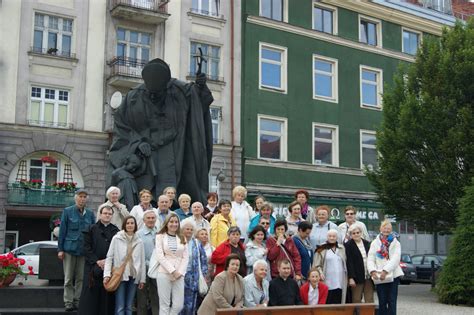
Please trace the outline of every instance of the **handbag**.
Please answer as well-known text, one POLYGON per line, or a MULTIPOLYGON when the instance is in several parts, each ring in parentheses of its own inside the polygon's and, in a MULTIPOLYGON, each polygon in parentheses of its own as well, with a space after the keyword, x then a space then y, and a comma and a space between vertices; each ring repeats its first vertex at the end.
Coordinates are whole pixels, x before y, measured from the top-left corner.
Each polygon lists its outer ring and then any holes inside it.
MULTIPOLYGON (((153 248, 152 254, 150 258, 150 265, 147 273, 148 277, 155 279, 157 278, 158 274, 158 269, 160 265, 159 261, 158 260, 156 249, 156 245, 154 249, 153 248)), ((163 243, 163 239, 162 237, 162 241, 163 243)))
POLYGON ((198 257, 199 275, 198 288, 200 296, 204 296, 207 294, 208 290, 209 289, 206 281, 202 273, 200 258, 199 244, 198 244, 196 240, 194 240, 196 245, 198 249, 198 257))
POLYGON ((111 277, 107 283, 108 284, 104 284, 104 289, 108 292, 115 292, 118 288, 122 280, 122 277, 125 270, 127 264, 131 258, 132 252, 132 248, 130 248, 126 257, 125 261, 118 267, 112 267, 111 277))
POLYGON ((383 280, 380 279, 380 277, 382 273, 382 271, 376 271, 377 277, 377 279, 374 279, 374 277, 371 277, 373 282, 377 285, 377 284, 381 284, 390 283, 394 281, 393 276, 393 272, 391 271, 387 273, 385 279, 383 280))

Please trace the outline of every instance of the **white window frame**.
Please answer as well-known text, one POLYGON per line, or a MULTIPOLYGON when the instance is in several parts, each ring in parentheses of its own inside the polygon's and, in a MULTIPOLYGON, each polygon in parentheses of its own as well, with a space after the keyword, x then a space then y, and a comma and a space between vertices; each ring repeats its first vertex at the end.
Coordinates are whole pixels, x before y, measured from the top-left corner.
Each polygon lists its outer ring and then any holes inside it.
POLYGON ((277 92, 279 92, 287 95, 287 47, 280 46, 262 42, 259 42, 259 61, 258 65, 259 69, 259 89, 277 92), (262 82, 262 49, 267 49, 281 52, 282 55, 281 62, 278 62, 271 60, 264 59, 266 63, 276 64, 281 66, 281 78, 280 76, 281 87, 279 88, 271 86, 263 85, 262 82))
MULTIPOLYGON (((215 81, 222 80, 222 67, 223 62, 222 57, 223 47, 220 45, 199 40, 190 39, 189 46, 189 58, 190 62, 195 61, 194 57, 192 55, 192 44, 195 44, 208 46, 208 55, 202 55, 206 60, 205 65, 203 62, 203 69, 207 76, 209 80, 213 80, 215 81), (209 51, 210 47, 219 48, 218 66, 217 71, 219 72, 215 75, 210 75, 211 66, 210 59, 217 59, 214 57, 209 57, 209 51)), ((196 74, 191 72, 191 62, 188 69, 190 77, 196 74)))
POLYGON ((33 11, 33 24, 32 45, 31 45, 33 53, 39 48, 41 48, 41 54, 48 54, 48 33, 57 33, 56 53, 49 54, 64 57, 72 57, 74 49, 74 47, 75 19, 72 17, 63 16, 59 15, 55 15, 37 11, 33 11), (68 54, 62 51, 62 47, 63 35, 68 35, 71 39, 71 43, 70 50, 68 54), (34 45, 35 31, 37 30, 42 31, 42 47, 35 47, 34 45), (49 20, 51 17, 58 18, 58 29, 53 29, 49 28, 49 20), (63 26, 65 20, 72 20, 72 26, 71 31, 64 31, 63 26), (36 14, 42 15, 44 18, 43 22, 43 26, 36 26, 35 20, 36 18, 36 14))
POLYGON ((213 144, 220 144, 224 141, 223 140, 221 136, 221 123, 223 119, 222 118, 222 107, 220 106, 210 106, 210 112, 213 108, 214 109, 218 110, 218 117, 217 119, 213 119, 211 114, 211 124, 213 127, 215 123, 217 126, 217 138, 215 143, 213 137, 213 144))
POLYGON ((312 14, 312 29, 316 31, 328 34, 337 35, 338 33, 338 12, 337 7, 329 6, 331 5, 324 4, 318 1, 314 1, 313 5, 312 14), (323 31, 316 30, 315 27, 314 20, 315 22, 314 12, 314 8, 319 8, 323 10, 333 11, 332 12, 332 33, 327 33, 323 31))
POLYGON ((333 125, 321 123, 313 122, 312 125, 312 164, 320 166, 328 166, 339 167, 339 129, 337 125, 333 125), (315 139, 316 141, 315 132, 315 128, 319 128, 332 129, 333 133, 332 134, 332 138, 331 142, 326 139, 318 138, 320 142, 331 143, 332 145, 332 163, 330 164, 316 163, 314 152, 315 148, 315 139))
POLYGON ((358 26, 359 42, 373 47, 377 47, 381 48, 383 47, 382 38, 382 24, 381 20, 377 19, 367 16, 362 15, 358 15, 358 26), (377 43, 375 46, 367 43, 363 42, 361 36, 360 25, 362 20, 368 22, 373 23, 376 25, 376 29, 377 43))
POLYGON ((378 152, 375 145, 365 145, 362 143, 363 135, 363 134, 367 134, 374 135, 376 138, 376 131, 370 130, 360 129, 359 139, 360 155, 360 168, 362 169, 366 168, 365 167, 363 163, 363 148, 367 148, 374 149, 376 150, 377 157, 378 156, 378 152))
POLYGON ((141 77, 141 72, 144 66, 145 62, 142 56, 142 48, 148 48, 149 52, 149 59, 148 61, 152 60, 153 34, 145 31, 141 31, 136 29, 132 29, 119 25, 115 31, 116 44, 115 49, 115 54, 119 57, 123 56, 118 56, 117 47, 120 43, 125 45, 125 57, 128 61, 124 63, 130 70, 133 74, 141 77), (136 63, 134 67, 133 64, 130 60, 130 47, 136 47, 137 49, 136 63), (130 40, 130 32, 138 32, 138 43, 132 43, 130 40), (143 44, 142 45, 141 40, 142 34, 148 34, 150 37, 150 41, 149 45, 143 44), (122 28, 125 32, 125 40, 118 40, 118 30, 122 28))
MULTIPOLYGON (((282 0, 283 9, 282 16, 282 21, 280 22, 284 22, 287 23, 288 21, 288 0, 282 0)), ((262 12, 262 2, 263 1, 259 0, 259 16, 263 17, 262 12)), ((275 20, 273 21, 277 21, 279 22, 281 21, 275 20)))
POLYGON ((220 1, 218 0, 197 0, 198 2, 198 7, 196 8, 194 8, 191 0, 191 12, 207 16, 218 17, 220 13, 220 1), (207 11, 207 12, 202 10, 202 4, 203 2, 207 2, 210 9, 212 9, 212 3, 215 2, 216 4, 216 12, 207 11))
POLYGON ((268 115, 258 114, 257 121, 258 121, 257 132, 257 155, 258 159, 268 160, 273 161, 287 161, 287 147, 288 119, 283 117, 272 116, 268 115), (281 133, 278 133, 265 131, 264 134, 276 136, 281 136, 280 145, 280 159, 275 159, 263 157, 260 156, 260 136, 261 132, 260 127, 261 123, 261 119, 273 120, 282 123, 283 129, 281 133))
POLYGON ((383 82, 383 70, 379 68, 376 68, 363 65, 360 65, 359 77, 360 99, 360 107, 365 108, 363 109, 381 110, 382 108, 382 104, 383 82), (375 106, 368 104, 364 104, 363 101, 363 83, 372 84, 373 84, 372 81, 367 81, 363 80, 362 75, 363 70, 365 70, 373 72, 377 72, 377 80, 376 84, 377 90, 377 105, 375 106))
POLYGON ((336 103, 338 103, 338 60, 315 54, 313 54, 312 73, 312 79, 313 99, 321 100, 336 103), (316 73, 319 73, 327 75, 329 73, 315 70, 315 64, 316 60, 319 60, 333 64, 331 76, 332 78, 332 97, 328 97, 319 95, 316 95, 315 86, 315 77, 316 73))
POLYGON ((422 41, 422 37, 423 33, 419 31, 416 31, 412 29, 404 27, 402 27, 401 37, 402 47, 402 52, 412 56, 415 56, 411 54, 406 52, 405 53, 404 40, 404 32, 408 32, 413 33, 418 35, 418 49, 420 46, 422 41))
POLYGON ((32 160, 40 160, 40 158, 31 158, 27 160, 27 168, 28 178, 32 179, 31 178, 31 169, 41 169, 41 179, 43 183, 44 184, 40 188, 44 189, 46 185, 46 171, 49 169, 56 170, 56 178, 55 182, 57 182, 60 180, 61 166, 61 162, 58 158, 57 161, 57 166, 55 167, 49 165, 49 166, 44 163, 43 162, 41 167, 37 166, 32 166, 31 163, 32 160))
POLYGON ((57 128, 68 128, 70 119, 71 111, 71 90, 67 88, 63 88, 46 86, 31 84, 29 90, 29 99, 28 120, 30 125, 42 126, 46 127, 57 128), (44 118, 45 103, 54 103, 53 122, 47 123, 44 118), (31 118, 32 112, 32 101, 40 101, 40 108, 39 119, 37 123, 31 118), (63 126, 58 122, 59 114, 59 105, 67 105, 67 112, 65 125, 63 126), (50 89, 55 91, 55 99, 46 99, 45 94, 46 89, 50 89), (59 100, 59 91, 64 91, 68 92, 68 101, 59 100), (41 97, 32 97, 32 89, 33 87, 41 89, 41 97))

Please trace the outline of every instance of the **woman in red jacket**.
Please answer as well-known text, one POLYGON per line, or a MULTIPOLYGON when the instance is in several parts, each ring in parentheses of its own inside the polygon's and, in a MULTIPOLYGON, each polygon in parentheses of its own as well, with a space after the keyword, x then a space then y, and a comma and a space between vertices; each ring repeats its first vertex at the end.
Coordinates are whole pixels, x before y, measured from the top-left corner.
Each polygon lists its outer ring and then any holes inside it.
POLYGON ((313 267, 308 274, 308 282, 302 285, 300 289, 300 293, 301 299, 305 305, 309 305, 326 304, 326 301, 328 293, 328 287, 322 282, 320 282, 320 276, 319 272, 317 268, 313 267))
POLYGON ((278 220, 274 226, 275 235, 268 238, 266 244, 268 250, 267 257, 270 263, 271 271, 271 277, 275 278, 279 275, 278 266, 279 261, 283 259, 288 259, 291 264, 291 276, 297 281, 302 280, 301 269, 301 258, 298 250, 292 238, 286 234, 289 229, 285 220, 278 220))
POLYGON ((211 263, 215 265, 215 276, 216 276, 225 269, 226 258, 231 254, 236 254, 239 256, 240 260, 239 274, 244 278, 247 274, 246 260, 245 251, 245 247, 240 240, 241 234, 240 230, 237 226, 233 226, 227 231, 228 239, 222 243, 216 248, 212 254, 211 259, 211 263))

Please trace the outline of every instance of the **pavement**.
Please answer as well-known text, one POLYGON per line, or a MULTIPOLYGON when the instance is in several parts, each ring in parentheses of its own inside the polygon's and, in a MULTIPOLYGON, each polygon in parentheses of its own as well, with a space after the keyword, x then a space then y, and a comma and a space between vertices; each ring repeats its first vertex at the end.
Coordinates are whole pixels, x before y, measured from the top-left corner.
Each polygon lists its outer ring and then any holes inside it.
POLYGON ((425 315, 423 314, 432 315, 474 315, 474 307, 459 306, 442 304, 438 302, 436 294, 431 291, 431 284, 413 283, 409 285, 400 285, 399 288, 397 304, 397 315, 411 315, 416 314, 425 315))

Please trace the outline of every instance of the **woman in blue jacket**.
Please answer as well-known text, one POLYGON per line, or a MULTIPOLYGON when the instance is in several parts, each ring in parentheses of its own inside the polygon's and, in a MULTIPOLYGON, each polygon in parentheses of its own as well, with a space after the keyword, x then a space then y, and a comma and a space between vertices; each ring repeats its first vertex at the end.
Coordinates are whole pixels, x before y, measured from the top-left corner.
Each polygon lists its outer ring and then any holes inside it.
POLYGON ((293 237, 294 242, 298 250, 301 257, 301 272, 304 278, 306 277, 312 265, 314 254, 311 243, 310 244, 309 237, 312 229, 312 225, 306 221, 302 221, 298 226, 298 232, 293 237))

